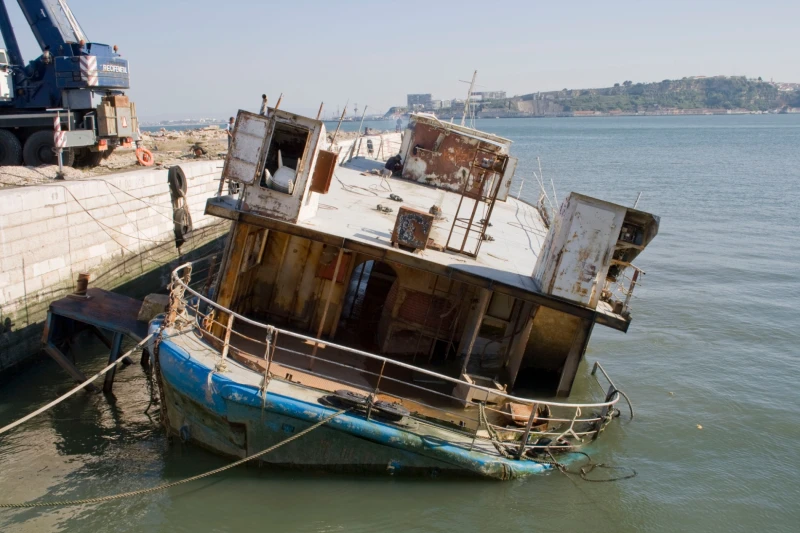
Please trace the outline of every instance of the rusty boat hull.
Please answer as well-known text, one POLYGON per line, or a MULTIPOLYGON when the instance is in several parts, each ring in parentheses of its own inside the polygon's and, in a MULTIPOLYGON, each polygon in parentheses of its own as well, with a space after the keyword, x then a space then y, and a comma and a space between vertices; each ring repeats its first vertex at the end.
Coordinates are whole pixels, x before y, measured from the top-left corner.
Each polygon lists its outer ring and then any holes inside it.
MULTIPOLYGON (((166 415, 170 431, 181 439, 225 456, 243 458, 280 443, 321 420, 336 413, 339 409, 310 399, 316 397, 322 399, 324 394, 310 394, 301 387, 285 383, 275 392, 274 381, 266 395, 254 383, 245 383, 229 376, 230 372, 218 373, 204 361, 166 337, 158 345, 160 377, 164 393, 166 415)), ((394 422, 365 417, 364 412, 350 411, 335 418, 325 425, 259 458, 260 463, 285 467, 335 472, 427 476, 451 475, 505 480, 516 479, 552 471, 552 465, 531 461, 519 461, 471 449, 468 441, 449 441, 418 422, 394 422)), ((157 333, 161 323, 154 321, 150 331, 157 333)), ((249 369, 237 368, 245 373, 249 369)))

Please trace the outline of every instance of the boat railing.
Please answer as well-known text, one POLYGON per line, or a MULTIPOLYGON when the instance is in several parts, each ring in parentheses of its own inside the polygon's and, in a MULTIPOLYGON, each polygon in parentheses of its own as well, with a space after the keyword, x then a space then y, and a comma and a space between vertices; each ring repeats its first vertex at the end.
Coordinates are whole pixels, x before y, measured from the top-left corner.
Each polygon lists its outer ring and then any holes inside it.
POLYGON ((607 280, 604 290, 605 299, 611 302, 618 302, 614 311, 622 315, 628 315, 631 310, 631 302, 634 295, 634 291, 642 282, 645 272, 631 263, 615 262, 622 267, 615 281, 607 280))
POLYGON ((346 157, 348 161, 358 157, 371 159, 379 161, 386 161, 391 157, 399 153, 403 143, 399 139, 399 135, 392 133, 385 134, 381 133, 382 134, 360 135, 354 140, 352 145, 344 152, 343 157, 346 157))
POLYGON ((193 263, 186 263, 173 270, 169 305, 164 327, 186 327, 195 331, 218 353, 217 369, 225 369, 228 359, 234 358, 253 370, 264 372, 264 394, 270 380, 277 379, 316 389, 330 390, 332 382, 338 388, 364 393, 369 399, 366 417, 371 418, 376 400, 395 401, 411 411, 411 418, 463 436, 458 442, 471 450, 479 442, 488 442, 504 455, 520 457, 525 454, 569 450, 596 438, 612 418, 620 396, 599 363, 591 373, 596 379, 598 367, 610 386, 603 401, 592 403, 569 403, 525 398, 368 352, 255 321, 220 305, 196 289, 207 284, 192 281, 193 263), (529 407, 529 415, 524 408, 514 412, 512 405, 529 407))

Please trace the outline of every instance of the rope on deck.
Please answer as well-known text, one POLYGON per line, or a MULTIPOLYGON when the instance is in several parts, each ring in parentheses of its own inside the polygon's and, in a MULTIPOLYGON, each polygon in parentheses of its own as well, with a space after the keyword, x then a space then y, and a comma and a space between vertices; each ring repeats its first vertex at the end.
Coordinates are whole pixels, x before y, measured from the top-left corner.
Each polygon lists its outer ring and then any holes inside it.
POLYGON ((225 471, 262 456, 309 433, 348 411, 350 409, 343 409, 321 420, 315 424, 296 434, 260 452, 219 468, 194 476, 177 481, 160 485, 155 487, 102 497, 74 500, 47 502, 31 502, 15 504, 0 504, 0 508, 28 508, 64 506, 68 506, 98 503, 126 498, 144 494, 153 493, 201 479, 225 471))
POLYGON ((37 416, 65 400, 79 391, 88 386, 88 385, 120 363, 137 349, 143 346, 149 340, 153 337, 153 333, 149 335, 123 355, 119 356, 115 361, 82 383, 60 397, 22 418, 0 429, 0 435, 1 435, 37 416))

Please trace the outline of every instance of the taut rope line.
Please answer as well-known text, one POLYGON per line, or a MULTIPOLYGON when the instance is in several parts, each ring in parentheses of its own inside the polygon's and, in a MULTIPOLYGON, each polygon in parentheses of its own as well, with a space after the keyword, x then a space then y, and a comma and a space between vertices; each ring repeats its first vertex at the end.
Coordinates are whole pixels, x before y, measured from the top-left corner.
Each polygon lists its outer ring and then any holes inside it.
POLYGON ((102 497, 74 500, 47 502, 33 502, 14 504, 0 504, 0 508, 34 508, 78 505, 98 503, 157 492, 173 487, 214 475, 260 457, 292 441, 297 439, 329 422, 350 409, 343 409, 321 420, 315 424, 296 434, 272 446, 253 455, 246 457, 228 465, 194 476, 177 481, 145 489, 102 497))
POLYGON ((127 352, 119 357, 112 363, 73 389, 56 399, 26 416, 0 429, 0 435, 1 435, 46 411, 52 407, 60 403, 84 388, 101 376, 123 361, 127 357, 137 349, 143 346, 154 334, 150 334, 127 352))

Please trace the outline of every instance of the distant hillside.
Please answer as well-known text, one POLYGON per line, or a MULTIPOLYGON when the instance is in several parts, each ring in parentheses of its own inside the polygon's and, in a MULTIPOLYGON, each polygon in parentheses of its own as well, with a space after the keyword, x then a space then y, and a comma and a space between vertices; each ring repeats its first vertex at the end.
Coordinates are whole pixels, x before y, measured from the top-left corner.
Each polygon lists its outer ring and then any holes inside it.
POLYGON ((700 109, 715 109, 759 111, 775 110, 787 106, 800 106, 800 91, 780 91, 776 85, 758 80, 749 80, 743 77, 715 77, 711 78, 685 78, 681 80, 665 80, 659 83, 634 83, 627 81, 609 88, 566 91, 545 94, 553 95, 557 102, 564 106, 564 111, 592 111, 609 112, 615 110, 633 112, 651 110, 655 108, 670 108, 679 110, 700 109))
MULTIPOLYGON (((478 117, 566 116, 640 114, 679 114, 745 112, 788 112, 800 107, 800 84, 779 84, 741 77, 721 77, 697 77, 651 83, 636 83, 625 81, 608 88, 588 89, 566 89, 555 91, 535 93, 503 99, 477 102, 475 110, 478 117)), ((463 103, 452 108, 435 110, 440 117, 460 116, 463 112, 463 103)))

